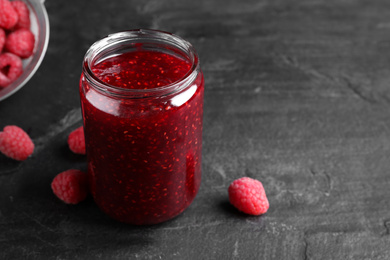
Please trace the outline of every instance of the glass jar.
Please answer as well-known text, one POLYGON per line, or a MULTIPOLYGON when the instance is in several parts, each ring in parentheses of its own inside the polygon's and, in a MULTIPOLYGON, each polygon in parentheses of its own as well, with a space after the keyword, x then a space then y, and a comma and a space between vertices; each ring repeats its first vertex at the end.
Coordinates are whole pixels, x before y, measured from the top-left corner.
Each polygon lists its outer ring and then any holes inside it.
POLYGON ((197 194, 201 180, 201 158, 204 81, 197 53, 190 43, 172 34, 160 31, 139 29, 121 32, 110 35, 94 43, 85 55, 80 83, 80 94, 85 134, 90 189, 95 201, 102 211, 118 221, 139 225, 155 224, 171 219, 185 210, 191 203, 197 194), (115 58, 117 62, 108 62, 115 58))

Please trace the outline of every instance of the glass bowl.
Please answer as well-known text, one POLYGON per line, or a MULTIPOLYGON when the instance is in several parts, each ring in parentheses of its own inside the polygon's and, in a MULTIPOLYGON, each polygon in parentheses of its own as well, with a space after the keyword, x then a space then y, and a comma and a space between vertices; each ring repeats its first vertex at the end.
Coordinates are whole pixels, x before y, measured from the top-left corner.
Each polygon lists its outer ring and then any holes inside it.
POLYGON ((0 89, 0 101, 8 97, 16 92, 24 86, 30 79, 34 75, 41 63, 45 55, 47 49, 49 38, 49 21, 45 6, 44 5, 44 0, 22 0, 26 3, 30 10, 31 30, 35 37, 35 41, 34 54, 30 57, 23 60, 23 73, 13 82, 5 88, 0 89))

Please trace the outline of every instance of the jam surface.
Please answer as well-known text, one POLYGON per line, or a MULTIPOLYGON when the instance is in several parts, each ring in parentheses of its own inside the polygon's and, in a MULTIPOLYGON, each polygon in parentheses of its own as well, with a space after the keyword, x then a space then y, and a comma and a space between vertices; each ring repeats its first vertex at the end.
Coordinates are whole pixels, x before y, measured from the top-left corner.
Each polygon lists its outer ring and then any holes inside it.
POLYGON ((92 69, 93 73, 101 80, 106 83, 117 87, 131 89, 150 89, 164 86, 182 79, 190 69, 191 63, 188 61, 169 54, 153 51, 146 51, 141 50, 137 51, 129 52, 113 57, 109 58, 95 65, 92 69))
MULTIPOLYGON (((198 191, 201 178, 201 149, 202 137, 203 93, 204 89, 203 74, 199 72, 196 79, 187 87, 177 93, 162 96, 133 99, 103 94, 88 84, 83 75, 80 82, 80 90, 86 141, 89 181, 92 194, 97 204, 106 214, 119 221, 138 225, 159 223, 175 217, 191 204, 198 191)), ((167 53, 153 51, 137 50, 106 59, 91 68, 92 72, 102 81, 114 86, 127 89, 147 89, 159 87, 181 80, 190 71, 191 62, 167 53)))

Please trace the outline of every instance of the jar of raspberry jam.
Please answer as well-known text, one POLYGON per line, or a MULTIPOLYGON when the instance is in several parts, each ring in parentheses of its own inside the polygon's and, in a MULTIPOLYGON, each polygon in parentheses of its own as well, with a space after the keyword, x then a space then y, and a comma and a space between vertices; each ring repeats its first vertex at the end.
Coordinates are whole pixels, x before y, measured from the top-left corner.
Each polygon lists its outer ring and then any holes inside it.
POLYGON ((95 201, 102 211, 118 221, 139 225, 155 224, 169 220, 184 211, 191 203, 197 194, 201 180, 201 160, 204 81, 197 53, 191 44, 177 36, 166 32, 139 29, 121 32, 110 35, 94 43, 85 55, 80 83, 80 94, 86 143, 89 183, 91 191, 95 201))

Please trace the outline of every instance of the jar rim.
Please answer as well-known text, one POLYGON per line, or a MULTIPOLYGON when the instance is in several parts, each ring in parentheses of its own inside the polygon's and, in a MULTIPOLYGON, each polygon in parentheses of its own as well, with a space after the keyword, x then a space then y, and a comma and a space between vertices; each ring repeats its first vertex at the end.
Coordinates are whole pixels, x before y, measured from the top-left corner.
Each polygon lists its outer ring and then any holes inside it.
POLYGON ((189 42, 174 34, 167 32, 158 30, 146 29, 133 29, 110 34, 92 44, 84 56, 83 65, 83 74, 90 85, 105 94, 113 96, 131 98, 141 98, 161 96, 165 96, 179 92, 189 86, 196 78, 200 70, 199 57, 194 47, 189 42), (180 79, 174 82, 159 87, 147 89, 131 89, 123 88, 108 84, 97 77, 92 71, 92 64, 97 55, 111 47, 112 47, 119 43, 133 40, 141 43, 153 40, 156 41, 160 41, 176 49, 184 52, 189 56, 189 60, 191 63, 191 67, 185 75, 180 79))

